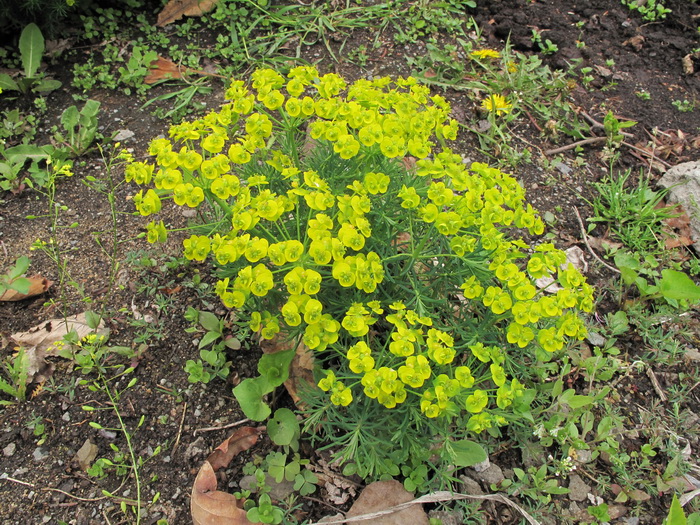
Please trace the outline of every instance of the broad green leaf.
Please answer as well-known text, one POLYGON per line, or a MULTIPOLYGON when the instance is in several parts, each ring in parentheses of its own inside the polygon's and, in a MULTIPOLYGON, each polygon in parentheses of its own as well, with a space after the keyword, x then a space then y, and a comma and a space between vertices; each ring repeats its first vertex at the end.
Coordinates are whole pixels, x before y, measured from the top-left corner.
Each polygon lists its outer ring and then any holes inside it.
POLYGON ((203 311, 199 311, 199 322, 202 327, 206 330, 211 331, 215 331, 220 332, 220 322, 218 317, 214 313, 203 311))
POLYGON ((25 273, 29 267, 30 263, 30 259, 26 256, 22 256, 17 259, 14 267, 10 271, 7 276, 11 279, 15 279, 19 277, 25 273))
POLYGON ((274 415, 267 425, 267 432, 271 439, 276 445, 283 446, 287 446, 297 439, 300 433, 300 426, 295 415, 291 410, 284 408, 277 409, 274 415))
POLYGON ((669 513, 663 523, 665 525, 687 525, 687 520, 684 512, 675 493, 670 507, 669 513))
POLYGON ((100 102, 95 100, 89 99, 85 104, 83 108, 80 112, 81 115, 91 118, 98 116, 100 106, 100 102))
POLYGON ((22 294, 28 294, 31 284, 30 280, 26 278, 15 278, 9 286, 12 289, 22 294))
POLYGON ((221 335, 220 333, 213 331, 209 331, 203 336, 199 343, 198 349, 201 349, 206 346, 217 340, 221 335))
POLYGON ((454 464, 459 467, 468 467, 485 461, 488 457, 486 452, 480 444, 469 440, 461 440, 450 443, 450 447, 453 453, 451 459, 454 464))
POLYGON ((700 300, 700 288, 685 273, 668 269, 662 270, 662 278, 658 284, 660 293, 667 299, 685 300, 696 301, 700 300))
POLYGON ((51 154, 43 147, 29 144, 25 144, 8 148, 5 153, 7 158, 13 162, 18 163, 23 162, 30 158, 33 161, 46 160, 51 154))
POLYGON ((589 405, 593 403, 593 399, 587 396, 583 395, 575 395, 568 400, 568 406, 574 409, 583 407, 589 405))
POLYGON ((86 311, 85 314, 86 323, 91 329, 96 330, 99 326, 103 318, 98 314, 92 311, 86 311))
POLYGON ((19 91, 20 89, 18 84, 6 73, 2 73, 0 76, 0 89, 5 90, 19 91))
POLYGON ((72 130, 78 125, 79 117, 79 113, 76 106, 71 106, 64 110, 61 116, 61 123, 64 128, 68 131, 72 130))
POLYGON ((60 81, 53 79, 42 79, 37 84, 33 86, 32 90, 36 92, 43 92, 47 93, 58 89, 63 85, 60 81))
POLYGON ((233 393, 240 405, 241 409, 248 418, 255 421, 262 421, 269 417, 271 410, 269 406, 263 402, 262 398, 266 394, 270 392, 272 388, 263 376, 255 378, 249 378, 244 380, 237 386, 233 389, 233 393))
POLYGON ((29 23, 24 29, 21 34, 19 43, 22 65, 24 69, 25 78, 34 78, 40 66, 42 56, 44 52, 44 38, 38 26, 33 23, 29 23))
POLYGON ((295 354, 295 350, 292 349, 284 351, 278 352, 271 354, 266 354, 261 357, 258 363, 258 372, 267 379, 268 383, 274 387, 280 386, 287 380, 289 373, 289 367, 295 354))

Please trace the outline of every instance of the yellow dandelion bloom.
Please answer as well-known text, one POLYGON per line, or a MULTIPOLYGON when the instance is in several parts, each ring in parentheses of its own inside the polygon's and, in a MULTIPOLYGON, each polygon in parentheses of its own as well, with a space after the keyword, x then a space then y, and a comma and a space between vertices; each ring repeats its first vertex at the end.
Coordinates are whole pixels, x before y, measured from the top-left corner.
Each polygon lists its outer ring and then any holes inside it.
POLYGON ((486 110, 490 112, 494 112, 498 115, 509 113, 512 108, 512 104, 508 102, 506 98, 501 95, 497 94, 493 94, 488 97, 482 101, 481 106, 486 110))
POLYGON ((485 60, 488 59, 497 59, 500 57, 500 53, 498 51, 491 49, 484 49, 480 50, 477 50, 470 53, 473 58, 485 60))

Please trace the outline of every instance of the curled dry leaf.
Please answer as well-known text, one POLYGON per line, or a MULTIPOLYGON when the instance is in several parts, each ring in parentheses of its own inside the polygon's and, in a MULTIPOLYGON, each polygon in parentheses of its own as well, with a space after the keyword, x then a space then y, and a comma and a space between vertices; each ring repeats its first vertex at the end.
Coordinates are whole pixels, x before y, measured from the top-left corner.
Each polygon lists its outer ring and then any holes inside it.
MULTIPOLYGON (((403 484, 395 480, 374 482, 366 486, 347 514, 346 518, 354 517, 391 509, 393 507, 413 500, 413 495, 404 489, 403 484)), ((376 525, 401 525, 405 524, 420 525, 428 525, 429 521, 427 515, 420 504, 416 504, 389 514, 378 515, 370 521, 376 525)))
POLYGON ((246 518, 246 512, 243 508, 244 500, 237 499, 234 495, 217 490, 217 480, 215 472, 221 468, 227 466, 236 455, 252 447, 257 441, 261 430, 251 427, 243 427, 235 432, 215 449, 202 466, 193 485, 191 497, 191 516, 195 525, 247 525, 252 523, 246 518))
POLYGON ((63 319, 53 319, 42 323, 25 332, 15 333, 10 336, 11 341, 25 348, 28 365, 27 383, 38 382, 48 379, 52 373, 53 369, 45 359, 47 355, 55 355, 60 348, 54 343, 62 341, 69 332, 75 332, 80 340, 90 333, 103 334, 107 333, 102 319, 94 331, 88 324, 86 314, 82 313, 77 315, 63 319))
POLYGON ((87 323, 86 312, 63 319, 53 319, 42 323, 33 327, 29 330, 25 332, 19 332, 11 335, 10 337, 14 342, 27 348, 35 347, 39 350, 50 352, 53 345, 64 338, 68 333, 74 331, 80 339, 93 332, 100 334, 105 334, 104 322, 101 320, 95 331, 87 323))
POLYGON ((53 282, 41 276, 38 275, 26 278, 30 283, 28 292, 24 294, 11 289, 6 290, 0 297, 0 301, 6 302, 22 300, 28 298, 45 293, 51 286, 53 282))
POLYGON ((212 10, 219 0, 170 0, 158 16, 156 26, 163 27, 182 18, 184 16, 200 16, 212 10))
POLYGON ((156 60, 151 63, 149 67, 149 73, 145 78, 143 83, 152 84, 163 80, 176 79, 180 79, 187 75, 193 74, 205 76, 211 76, 222 77, 221 75, 201 70, 196 70, 179 65, 164 57, 158 56, 156 60))

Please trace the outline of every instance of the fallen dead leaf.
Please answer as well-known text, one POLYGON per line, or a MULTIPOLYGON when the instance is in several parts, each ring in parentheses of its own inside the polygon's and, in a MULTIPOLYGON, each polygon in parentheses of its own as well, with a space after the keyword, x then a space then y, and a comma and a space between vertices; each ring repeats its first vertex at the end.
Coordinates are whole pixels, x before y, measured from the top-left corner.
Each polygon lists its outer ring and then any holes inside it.
POLYGON ((622 243, 615 242, 606 237, 593 237, 589 236, 588 238, 589 244, 595 251, 604 253, 615 249, 619 249, 623 247, 622 243))
POLYGON ((83 313, 63 319, 53 319, 42 323, 25 332, 14 333, 10 337, 11 341, 25 348, 28 365, 27 384, 34 382, 41 382, 49 378, 54 368, 44 359, 50 355, 56 355, 62 347, 55 344, 63 340, 68 333, 75 331, 79 340, 91 333, 103 334, 107 332, 101 319, 95 331, 88 325, 86 314, 83 313))
POLYGON ((200 16, 212 10, 219 0, 170 0, 158 16, 156 26, 163 27, 178 20, 184 16, 200 16))
POLYGON ((144 78, 144 83, 151 84, 164 80, 175 79, 180 79, 187 75, 194 74, 204 76, 213 76, 221 78, 223 77, 215 73, 209 72, 202 70, 197 70, 178 65, 165 57, 158 56, 158 58, 149 65, 149 74, 144 78))
MULTIPOLYGON (((358 516, 385 510, 413 499, 412 494, 405 490, 402 483, 395 480, 374 482, 366 486, 358 498, 347 513, 346 518, 358 516)), ((393 513, 376 517, 370 522, 374 525, 402 525, 406 524, 417 525, 429 525, 428 517, 421 505, 417 504, 393 513)))
POLYGON ((93 332, 100 334, 105 334, 104 321, 100 320, 99 324, 94 331, 87 322, 86 313, 81 314, 63 319, 53 319, 42 323, 33 327, 27 331, 15 333, 10 336, 11 340, 18 344, 28 348, 34 347, 38 350, 50 352, 50 348, 57 342, 63 340, 67 333, 75 331, 79 340, 93 332))
POLYGON ((221 468, 228 465, 235 456, 253 446, 259 438, 260 430, 252 427, 243 427, 235 432, 212 452, 202 466, 194 482, 191 497, 191 516, 195 525, 247 525, 252 523, 246 518, 246 512, 243 508, 244 500, 238 499, 234 495, 217 490, 218 483, 215 472, 221 468))
POLYGON ((15 290, 9 289, 4 292, 0 297, 0 301, 7 302, 12 302, 21 300, 45 293, 51 286, 53 282, 41 276, 38 275, 26 278, 30 281, 29 291, 25 294, 20 293, 15 290))
POLYGON ((700 51, 696 51, 687 55, 682 58, 682 62, 683 70, 684 74, 689 76, 695 74, 694 60, 700 59, 700 51))
POLYGON ((321 456, 314 464, 310 464, 309 467, 317 476, 319 481, 323 485, 327 492, 327 497, 330 502, 335 505, 343 505, 351 498, 355 497, 357 493, 356 490, 359 485, 346 478, 339 473, 340 465, 336 462, 329 462, 321 456))
POLYGON ((644 43, 645 39, 642 35, 636 35, 623 42, 622 46, 630 46, 637 51, 641 51, 644 43))

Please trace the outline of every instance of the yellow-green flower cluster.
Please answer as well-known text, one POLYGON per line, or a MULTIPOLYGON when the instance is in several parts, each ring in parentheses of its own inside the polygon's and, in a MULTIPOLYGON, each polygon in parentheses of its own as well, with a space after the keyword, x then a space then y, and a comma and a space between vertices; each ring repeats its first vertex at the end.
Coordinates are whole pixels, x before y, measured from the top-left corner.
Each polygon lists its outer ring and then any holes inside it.
MULTIPOLYGON (((249 312, 251 329, 270 339, 281 332, 298 337, 312 349, 338 358, 318 383, 336 406, 347 406, 363 396, 389 409, 412 403, 426 418, 459 417, 473 433, 505 424, 507 409, 523 395, 524 387, 512 374, 511 355, 533 350, 555 352, 572 339, 581 339, 586 332, 577 312, 592 310, 592 289, 554 246, 547 244, 534 247, 507 238, 503 229, 514 227, 541 235, 545 225, 525 199, 524 190, 512 176, 481 163, 467 164, 446 145, 457 136, 458 122, 449 118, 450 104, 411 78, 360 80, 349 86, 336 74, 321 75, 312 67, 295 67, 285 76, 266 68, 253 73, 250 88, 241 81, 231 82, 225 106, 201 119, 172 126, 169 139, 155 139, 148 150, 156 162, 132 162, 126 169, 126 179, 146 187, 132 197, 138 213, 146 217, 160 212, 164 198, 193 209, 209 220, 206 232, 184 239, 184 256, 194 261, 213 260, 223 271, 215 290, 225 306, 249 312), (559 290, 551 295, 534 284, 543 277, 555 280, 559 290), (477 327, 472 335, 452 328, 451 322, 477 327), (479 326, 488 331, 489 345, 480 344, 479 326), (408 156, 417 159, 414 169, 399 161, 408 156)), ((163 221, 152 221, 146 229, 149 242, 163 242, 168 234, 163 221)))

